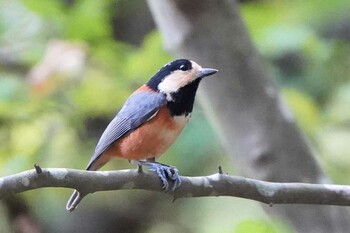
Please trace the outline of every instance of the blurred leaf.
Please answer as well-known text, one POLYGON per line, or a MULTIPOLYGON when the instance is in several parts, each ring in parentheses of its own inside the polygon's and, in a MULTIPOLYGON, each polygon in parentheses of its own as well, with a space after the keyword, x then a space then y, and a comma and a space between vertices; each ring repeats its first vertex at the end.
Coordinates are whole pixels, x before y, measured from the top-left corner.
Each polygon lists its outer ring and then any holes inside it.
POLYGON ((331 124, 340 125, 345 123, 345 124, 350 122, 350 108, 344 106, 350 106, 350 83, 347 84, 339 88, 327 104, 326 109, 327 118, 333 123, 331 124))
POLYGON ((65 17, 65 24, 66 28, 65 32, 68 38, 76 39, 80 39, 89 41, 93 41, 108 36, 112 33, 108 23, 108 14, 106 14, 107 6, 107 1, 84 0, 80 0, 75 2, 74 6, 69 13, 69 17, 65 17))
POLYGON ((12 150, 14 155, 21 156, 32 156, 39 148, 43 140, 44 135, 43 133, 38 126, 38 125, 32 122, 24 122, 20 124, 18 123, 14 125, 13 125, 11 134, 12 150))
POLYGON ((18 79, 14 77, 4 77, 4 76, 0 78, 0 102, 6 102, 15 101, 22 98, 21 94, 21 90, 23 90, 23 86, 20 79, 18 79))
POLYGON ((274 225, 266 221, 260 220, 255 220, 251 219, 253 220, 245 220, 240 223, 239 223, 234 232, 237 233, 291 233, 291 231, 285 226, 281 224, 278 224, 274 225))
POLYGON ((38 14, 42 16, 51 18, 55 19, 59 18, 64 17, 64 13, 63 12, 65 9, 64 1, 50 0, 43 1, 31 0, 22 0, 21 2, 27 7, 38 14))
POLYGON ((119 85, 117 79, 113 80, 108 77, 103 73, 97 70, 91 69, 87 71, 85 80, 80 87, 73 92, 73 99, 77 107, 76 111, 83 115, 96 116, 103 114, 110 116, 112 116, 124 102, 126 98, 130 93, 123 85, 119 85))
POLYGON ((330 127, 322 130, 318 137, 319 150, 322 156, 324 162, 324 166, 335 182, 341 184, 348 184, 350 179, 350 173, 349 169, 350 163, 350 153, 349 146, 350 132, 349 128, 334 127, 330 127))
POLYGON ((121 79, 125 82, 127 78, 127 74, 131 72, 126 68, 126 62, 131 53, 134 53, 136 49, 129 46, 127 44, 112 40, 113 39, 105 39, 100 41, 100 43, 91 48, 91 63, 96 66, 108 72, 111 72, 110 76, 112 77, 116 74, 120 74, 122 75, 121 79))
POLYGON ((159 32, 154 31, 147 36, 144 41, 142 45, 141 49, 131 55, 125 67, 124 72, 128 74, 129 77, 133 80, 141 83, 145 82, 157 72, 160 68, 171 60, 171 58, 164 50, 162 46, 161 39, 159 32))
POLYGON ((294 26, 278 25, 271 27, 267 28, 266 30, 262 32, 263 37, 259 41, 259 47, 261 52, 266 55, 271 56, 277 56, 290 51, 294 51, 304 47, 307 42, 311 40, 314 36, 313 31, 308 28, 304 26, 294 26))
POLYGON ((311 24, 319 21, 323 22, 342 15, 346 14, 350 6, 349 1, 345 0, 324 1, 314 0, 310 0, 306 2, 301 0, 288 1, 271 0, 267 1, 248 1, 244 4, 242 4, 242 14, 253 37, 258 40, 262 38, 260 32, 272 26, 281 25, 289 26, 305 24, 311 24))
POLYGON ((75 0, 73 5, 68 5, 61 1, 52 0, 46 1, 26 0, 22 1, 27 7, 40 15, 53 21, 52 23, 56 23, 66 38, 90 41, 95 41, 104 37, 110 36, 111 30, 109 27, 107 9, 109 1, 81 0, 75 0))
POLYGON ((247 221, 243 221, 236 227, 235 232, 236 233, 251 233, 255 232, 264 233, 277 233, 277 232, 272 225, 260 220, 261 221, 255 220, 245 220, 247 221))
POLYGON ((285 98, 289 107, 291 108, 296 118, 297 122, 301 129, 303 129, 306 133, 310 135, 314 135, 319 128, 321 122, 319 109, 315 103, 312 99, 304 93, 295 89, 289 88, 283 88, 283 95, 285 98))
POLYGON ((26 103, 27 93, 26 88, 21 80, 14 76, 2 76, 0 79, 0 126, 1 124, 1 119, 12 119, 17 117, 26 115, 26 111, 30 108, 23 109, 23 105, 26 103))

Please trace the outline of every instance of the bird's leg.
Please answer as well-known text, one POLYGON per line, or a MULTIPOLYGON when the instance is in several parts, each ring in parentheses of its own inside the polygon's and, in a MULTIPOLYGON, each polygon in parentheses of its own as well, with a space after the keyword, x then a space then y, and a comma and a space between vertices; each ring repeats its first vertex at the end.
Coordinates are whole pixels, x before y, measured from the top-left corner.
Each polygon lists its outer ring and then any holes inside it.
POLYGON ((139 161, 140 166, 141 165, 148 166, 150 171, 155 171, 158 176, 162 182, 163 186, 162 188, 166 191, 174 191, 181 183, 181 181, 179 177, 179 172, 177 168, 176 167, 160 163, 153 160, 150 161, 139 161), (170 189, 168 179, 170 179, 173 183, 173 184, 170 189))

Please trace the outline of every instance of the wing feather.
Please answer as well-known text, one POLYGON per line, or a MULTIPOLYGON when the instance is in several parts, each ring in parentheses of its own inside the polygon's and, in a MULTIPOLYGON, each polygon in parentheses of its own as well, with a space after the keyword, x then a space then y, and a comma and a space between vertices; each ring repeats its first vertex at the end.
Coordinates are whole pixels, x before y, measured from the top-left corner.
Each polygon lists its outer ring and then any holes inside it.
POLYGON ((163 94, 154 92, 138 92, 129 97, 122 108, 119 112, 109 124, 103 133, 96 146, 95 151, 87 167, 87 171, 91 167, 94 162, 98 159, 103 152, 107 149, 117 140, 134 130, 154 116, 160 108, 166 104, 166 98, 163 94))

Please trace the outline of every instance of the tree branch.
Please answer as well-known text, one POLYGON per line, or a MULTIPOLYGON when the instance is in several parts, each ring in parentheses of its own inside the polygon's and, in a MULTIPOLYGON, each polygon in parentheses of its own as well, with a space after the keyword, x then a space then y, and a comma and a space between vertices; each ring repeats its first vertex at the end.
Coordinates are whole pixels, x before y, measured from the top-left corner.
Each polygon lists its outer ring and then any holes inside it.
MULTIPOLYGON (((195 177, 181 177, 182 183, 174 192, 170 192, 175 198, 188 197, 225 196, 239 197, 258 201, 269 204, 313 204, 350 206, 350 186, 298 183, 280 183, 268 182, 217 173, 209 176, 195 177)), ((60 187, 76 189, 85 194, 98 191, 140 189, 151 191, 161 191, 161 184, 159 179, 154 172, 134 170, 102 171, 88 171, 60 168, 47 168, 38 173, 38 169, 29 170, 13 175, 0 178, 0 198, 30 190, 46 187, 60 187)))

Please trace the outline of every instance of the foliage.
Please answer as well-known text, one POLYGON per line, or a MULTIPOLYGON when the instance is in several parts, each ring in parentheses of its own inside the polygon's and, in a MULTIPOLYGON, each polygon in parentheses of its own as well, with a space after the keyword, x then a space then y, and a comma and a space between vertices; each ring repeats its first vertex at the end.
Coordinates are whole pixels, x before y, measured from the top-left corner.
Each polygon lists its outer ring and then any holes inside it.
POLYGON ((276 233, 284 232, 286 233, 290 231, 286 229, 278 224, 275 225, 277 226, 273 226, 272 224, 265 222, 261 220, 245 220, 247 221, 242 221, 236 228, 235 233, 255 232, 264 233, 276 233))

